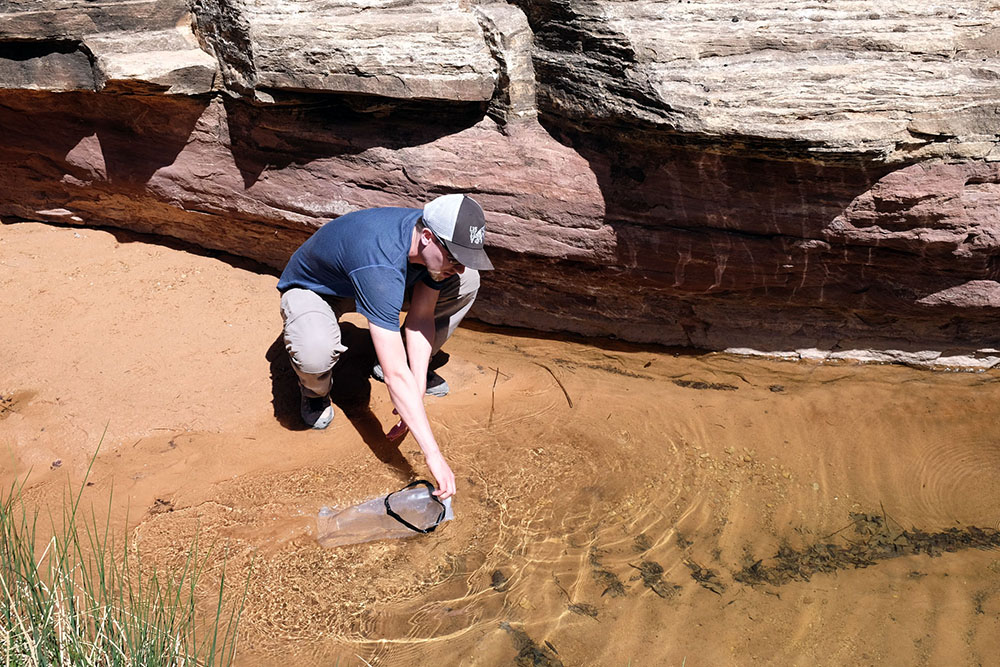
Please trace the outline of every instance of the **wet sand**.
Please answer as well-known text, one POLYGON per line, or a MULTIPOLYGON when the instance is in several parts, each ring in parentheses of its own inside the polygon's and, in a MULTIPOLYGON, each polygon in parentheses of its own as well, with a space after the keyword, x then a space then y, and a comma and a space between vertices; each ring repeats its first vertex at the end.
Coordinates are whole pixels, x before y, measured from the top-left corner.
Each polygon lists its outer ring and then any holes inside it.
POLYGON ((68 485, 78 487, 100 442, 83 498, 103 512, 111 493, 110 515, 151 563, 170 567, 196 535, 215 540, 219 556, 206 581, 206 591, 226 557, 228 581, 249 580, 238 665, 431 664, 497 665, 991 664, 1000 650, 1000 549, 967 547, 957 536, 1000 530, 1000 373, 934 373, 902 367, 805 364, 645 349, 608 342, 563 341, 476 326, 461 329, 446 347, 450 397, 428 400, 428 414, 459 481, 454 520, 427 537, 325 549, 316 544, 316 514, 322 506, 346 506, 393 490, 427 471, 411 437, 394 450, 380 434, 393 423, 387 391, 362 373, 373 356, 360 317, 349 316, 350 355, 339 369, 336 422, 325 432, 302 431, 297 424, 297 389, 280 344, 275 277, 245 262, 122 232, 26 224, 0 225, 0 437, 2 482, 31 471, 26 493, 33 503, 58 509, 68 485), (830 553, 879 546, 888 557, 850 565, 830 553), (938 537, 946 547, 919 554, 917 531, 938 537), (777 572, 783 562, 785 576, 751 580, 741 572, 777 572))

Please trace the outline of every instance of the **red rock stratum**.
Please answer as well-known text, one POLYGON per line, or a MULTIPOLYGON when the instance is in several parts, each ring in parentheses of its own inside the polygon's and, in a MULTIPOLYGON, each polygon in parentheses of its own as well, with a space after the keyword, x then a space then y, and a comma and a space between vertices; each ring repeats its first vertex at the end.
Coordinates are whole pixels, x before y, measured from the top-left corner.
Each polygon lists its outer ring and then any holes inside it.
POLYGON ((1000 362, 997 322, 1000 295, 1000 2, 967 0, 926 7, 887 0, 808 2, 549 0, 511 3, 180 0, 75 3, 64 0, 13 0, 0 8, 0 215, 6 218, 120 227, 169 236, 256 259, 277 269, 318 224, 359 207, 418 204, 445 191, 471 191, 489 212, 491 251, 498 269, 486 283, 474 315, 489 322, 666 344, 764 352, 984 366, 1000 362))

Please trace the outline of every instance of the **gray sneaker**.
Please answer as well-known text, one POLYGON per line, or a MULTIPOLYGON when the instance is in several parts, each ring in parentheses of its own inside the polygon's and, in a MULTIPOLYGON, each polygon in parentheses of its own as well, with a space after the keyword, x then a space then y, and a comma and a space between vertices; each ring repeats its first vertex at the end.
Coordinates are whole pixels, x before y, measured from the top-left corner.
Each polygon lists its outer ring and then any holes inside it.
POLYGON ((331 422, 334 416, 334 408, 328 397, 313 398, 302 395, 300 405, 300 413, 304 422, 310 427, 314 429, 325 429, 331 422))
MULTIPOLYGON (((450 392, 450 388, 446 380, 433 371, 429 371, 427 377, 427 381, 425 394, 430 396, 441 397, 445 396, 450 392)), ((376 363, 373 367, 371 373, 371 377, 380 382, 384 382, 384 374, 380 363, 376 363)))
POLYGON ((438 397, 446 396, 449 392, 450 388, 446 380, 433 371, 429 371, 427 376, 426 395, 438 397))

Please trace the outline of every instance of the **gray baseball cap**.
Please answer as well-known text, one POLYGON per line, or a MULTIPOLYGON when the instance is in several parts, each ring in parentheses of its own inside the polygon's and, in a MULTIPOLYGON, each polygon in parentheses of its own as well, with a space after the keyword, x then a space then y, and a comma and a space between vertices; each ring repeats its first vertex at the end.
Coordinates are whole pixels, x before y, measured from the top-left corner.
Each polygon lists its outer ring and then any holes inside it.
POLYGON ((484 249, 484 242, 486 221, 482 208, 476 201, 464 194, 450 194, 435 198, 423 207, 422 221, 442 242, 455 259, 467 267, 478 270, 490 270, 494 268, 484 249))

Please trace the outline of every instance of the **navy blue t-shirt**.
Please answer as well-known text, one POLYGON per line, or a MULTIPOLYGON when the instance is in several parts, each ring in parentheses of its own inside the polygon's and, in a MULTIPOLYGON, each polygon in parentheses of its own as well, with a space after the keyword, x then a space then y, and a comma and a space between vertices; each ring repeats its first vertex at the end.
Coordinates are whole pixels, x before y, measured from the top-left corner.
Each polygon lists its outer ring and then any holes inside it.
POLYGON ((401 208, 375 208, 352 212, 327 223, 317 230, 291 257, 276 286, 281 293, 292 288, 305 288, 324 296, 354 298, 358 312, 365 316, 371 324, 393 331, 399 331, 399 315, 402 309, 406 290, 419 280, 437 290, 443 285, 432 280, 423 265, 408 264, 407 257, 411 245, 412 231, 421 215, 421 209, 401 208))

